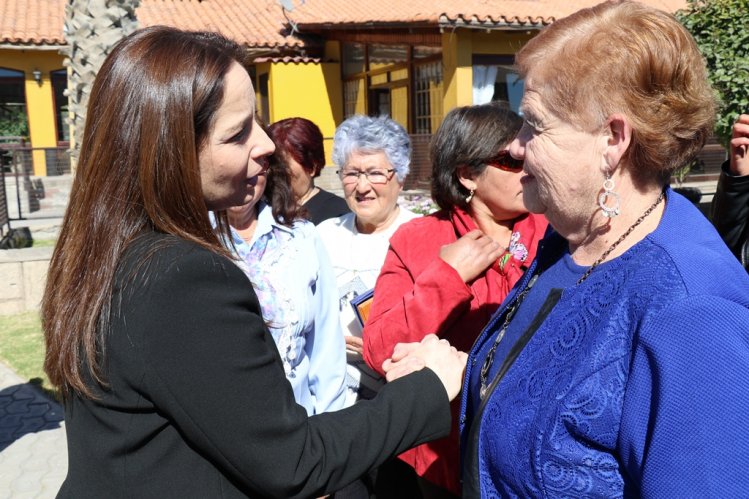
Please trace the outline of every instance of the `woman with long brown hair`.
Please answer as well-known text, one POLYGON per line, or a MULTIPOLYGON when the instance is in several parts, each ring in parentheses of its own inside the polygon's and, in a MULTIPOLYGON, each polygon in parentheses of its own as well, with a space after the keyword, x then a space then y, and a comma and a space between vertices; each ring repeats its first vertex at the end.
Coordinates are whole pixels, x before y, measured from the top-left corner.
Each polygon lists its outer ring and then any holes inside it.
POLYGON ((420 357, 390 364, 389 376, 427 366, 386 387, 373 403, 311 417, 296 403, 275 344, 263 321, 255 292, 222 243, 229 235, 225 209, 249 202, 274 146, 255 119, 254 91, 238 46, 218 35, 154 27, 133 33, 117 45, 102 66, 93 87, 71 199, 49 271, 42 312, 47 350, 44 369, 63 394, 69 459, 68 475, 58 497, 233 497, 253 496, 310 497, 341 488, 391 455, 450 431, 449 399, 457 395, 466 356, 433 337, 401 351, 415 351, 420 357), (217 231, 212 228, 208 210, 216 212, 217 231))

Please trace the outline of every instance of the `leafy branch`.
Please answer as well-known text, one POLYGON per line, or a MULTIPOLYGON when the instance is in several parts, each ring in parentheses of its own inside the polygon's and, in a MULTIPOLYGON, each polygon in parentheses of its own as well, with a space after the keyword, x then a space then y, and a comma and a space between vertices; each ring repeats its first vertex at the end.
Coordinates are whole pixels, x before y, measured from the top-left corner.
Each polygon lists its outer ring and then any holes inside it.
POLYGON ((731 127, 739 114, 749 112, 749 16, 749 0, 688 0, 686 9, 677 13, 677 17, 694 37, 706 61, 710 81, 720 100, 720 104, 716 118, 715 135, 723 145, 727 146, 731 136, 731 127))

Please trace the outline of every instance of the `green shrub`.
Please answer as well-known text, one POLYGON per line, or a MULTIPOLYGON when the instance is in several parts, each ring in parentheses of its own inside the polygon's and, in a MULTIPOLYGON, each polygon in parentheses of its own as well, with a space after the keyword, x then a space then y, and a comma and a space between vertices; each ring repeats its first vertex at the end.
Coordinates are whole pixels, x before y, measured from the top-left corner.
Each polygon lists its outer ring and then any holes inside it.
POLYGON ((721 99, 714 133, 724 146, 728 145, 731 135, 731 128, 739 114, 749 113, 749 14, 749 0, 688 0, 686 9, 677 13, 677 17, 693 36, 706 60, 710 81, 721 99))

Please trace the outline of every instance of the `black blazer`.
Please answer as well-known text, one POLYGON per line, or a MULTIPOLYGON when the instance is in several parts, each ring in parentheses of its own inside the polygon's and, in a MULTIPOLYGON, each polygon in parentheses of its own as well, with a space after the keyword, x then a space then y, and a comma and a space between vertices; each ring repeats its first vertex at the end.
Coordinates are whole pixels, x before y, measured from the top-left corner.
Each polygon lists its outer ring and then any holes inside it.
POLYGON ((70 466, 58 498, 118 498, 315 497, 341 488, 389 457, 422 442, 448 435, 450 427, 450 413, 446 393, 435 374, 428 368, 387 385, 374 400, 362 402, 348 409, 307 418, 304 408, 296 404, 274 343, 262 321, 258 301, 246 276, 234 263, 197 246, 171 236, 149 233, 124 254, 115 282, 110 331, 104 332, 105 372, 110 388, 99 392, 98 401, 73 397, 64 406, 70 466))
POLYGON ((729 248, 737 257, 749 272, 749 176, 735 176, 728 173, 729 164, 727 160, 723 165, 711 207, 711 218, 712 222, 729 248))

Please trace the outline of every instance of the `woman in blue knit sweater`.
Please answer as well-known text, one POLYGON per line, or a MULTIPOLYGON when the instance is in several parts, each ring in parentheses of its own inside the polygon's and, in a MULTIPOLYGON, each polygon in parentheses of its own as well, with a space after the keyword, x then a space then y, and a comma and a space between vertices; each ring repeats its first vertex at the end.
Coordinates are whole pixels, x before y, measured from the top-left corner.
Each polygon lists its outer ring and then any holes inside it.
POLYGON ((521 50, 516 59, 526 84, 521 110, 526 123, 509 149, 514 158, 524 159, 524 201, 530 212, 545 214, 554 230, 541 242, 537 259, 494 316, 470 352, 463 393, 461 427, 465 497, 740 497, 749 491, 749 278, 707 220, 686 200, 666 186, 670 175, 698 152, 711 131, 715 108, 703 61, 692 37, 671 15, 637 3, 625 1, 599 4, 553 23, 521 50))

